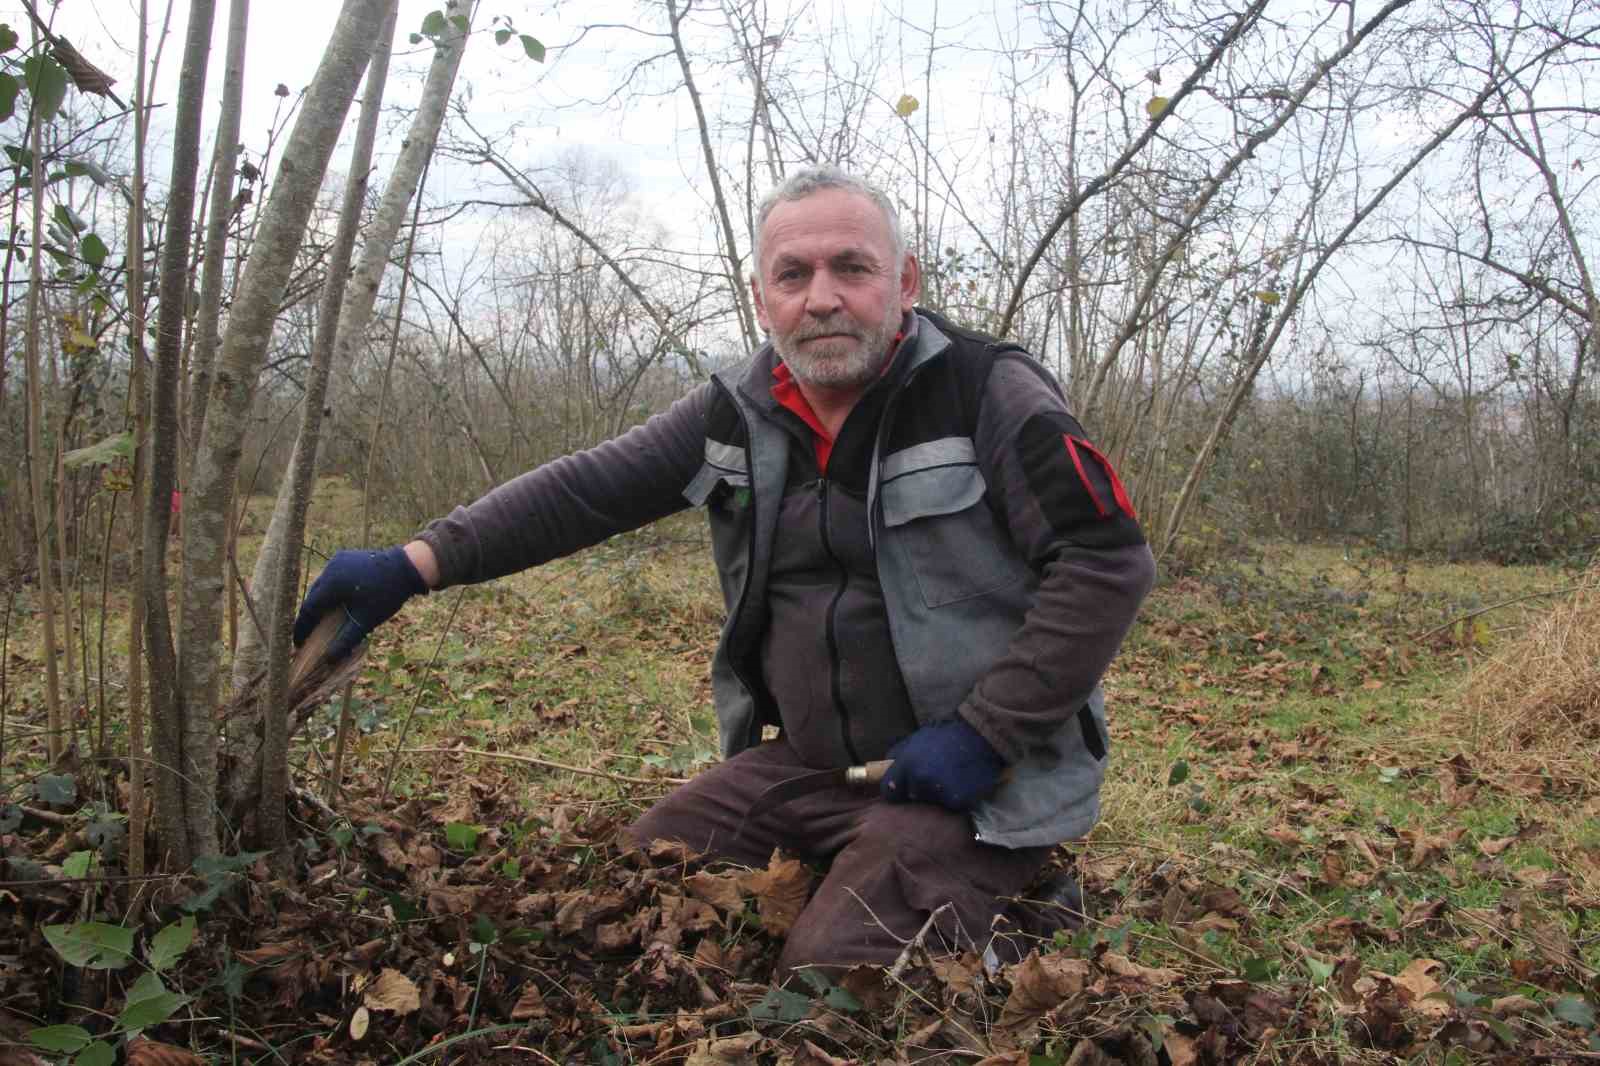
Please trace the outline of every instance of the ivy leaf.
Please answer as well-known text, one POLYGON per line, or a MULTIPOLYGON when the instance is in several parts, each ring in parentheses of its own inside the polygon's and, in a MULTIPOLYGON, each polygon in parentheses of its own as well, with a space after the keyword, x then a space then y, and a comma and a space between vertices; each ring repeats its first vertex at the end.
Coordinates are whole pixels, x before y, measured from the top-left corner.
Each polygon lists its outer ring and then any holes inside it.
POLYGON ((87 228, 86 222, 68 204, 58 204, 53 213, 54 219, 75 234, 81 232, 87 228))
POLYGON ((82 922, 65 925, 45 926, 44 931, 47 940, 62 958, 71 965, 93 969, 120 969, 131 961, 134 948, 134 934, 132 929, 100 922, 82 922))
POLYGON ((1571 995, 1559 997, 1550 1009, 1551 1014, 1561 1020, 1580 1027, 1591 1029, 1596 1026, 1596 1018, 1593 1006, 1582 997, 1571 995))
POLYGON ((189 997, 166 989, 159 976, 153 972, 147 972, 138 979, 128 993, 126 1005, 118 1017, 118 1027, 127 1030, 140 1030, 162 1023, 189 1001, 189 997))
POLYGON ((463 34, 470 32, 470 23, 467 16, 462 14, 450 16, 449 21, 463 34))
POLYGON ((801 1021, 810 1013, 811 1001, 807 996, 781 988, 774 987, 769 989, 764 998, 750 1009, 750 1017, 756 1021, 771 1021, 791 1024, 801 1021))
POLYGON ((414 44, 412 45, 420 44, 424 39, 422 34, 413 32, 409 34, 409 43, 414 44))
POLYGON ((447 21, 443 12, 437 9, 429 12, 424 18, 421 27, 421 33, 426 36, 437 37, 445 33, 447 25, 447 21))
POLYGON ((167 969, 189 948, 195 939, 196 931, 195 921, 192 915, 185 917, 177 923, 166 926, 153 937, 148 954, 148 962, 152 970, 159 972, 167 969))
POLYGON ((15 103, 20 91, 20 84, 14 76, 8 73, 0 73, 0 122, 8 121, 13 115, 15 110, 15 103))
POLYGON ((39 801, 52 806, 70 806, 76 802, 76 784, 72 775, 60 775, 46 774, 39 777, 34 783, 34 791, 39 801))
POLYGON ((1169 787, 1181 784, 1188 779, 1190 770, 1187 761, 1180 759, 1173 763, 1169 771, 1167 783, 1169 787))
POLYGON ((102 239, 96 233, 89 233, 81 241, 79 247, 80 255, 88 265, 97 270, 102 267, 108 255, 109 250, 102 239))
POLYGON ((62 864, 63 874, 69 878, 81 878, 86 876, 94 852, 87 850, 73 852, 62 864))
POLYGON ((82 1050, 74 1060, 73 1066, 111 1066, 115 1063, 116 1055, 114 1048, 104 1040, 95 1040, 82 1050))
POLYGON ((896 103, 894 110, 897 115, 902 118, 907 118, 918 110, 921 102, 915 97, 908 94, 903 94, 896 103))
POLYGON ((510 38, 513 35, 511 30, 505 28, 501 28, 494 31, 494 38, 497 45, 504 45, 510 38))
POLYGON ((64 173, 69 177, 87 177, 100 187, 107 187, 110 182, 110 177, 105 170, 92 160, 84 159, 68 161, 64 166, 64 173))
POLYGON ((133 440, 131 432, 125 431, 90 445, 67 452, 62 458, 63 465, 68 468, 105 465, 131 459, 133 454, 133 440))
POLYGON ((480 828, 471 824, 459 822, 452 822, 447 825, 445 833, 447 843, 453 850, 471 853, 475 850, 480 828))
POLYGON ((54 1025, 29 1031, 28 1040, 35 1046, 48 1051, 72 1053, 86 1047, 94 1038, 87 1030, 75 1025, 54 1025))
POLYGON ((15 48, 19 42, 19 37, 16 31, 7 23, 0 23, 0 53, 8 52, 15 48))
POLYGON ((64 101, 68 80, 66 71, 53 57, 42 55, 34 55, 23 61, 25 83, 32 98, 34 114, 40 122, 48 122, 54 119, 64 101))
POLYGON ((519 39, 528 58, 536 62, 543 63, 546 58, 546 47, 539 41, 530 35, 522 34, 519 39))

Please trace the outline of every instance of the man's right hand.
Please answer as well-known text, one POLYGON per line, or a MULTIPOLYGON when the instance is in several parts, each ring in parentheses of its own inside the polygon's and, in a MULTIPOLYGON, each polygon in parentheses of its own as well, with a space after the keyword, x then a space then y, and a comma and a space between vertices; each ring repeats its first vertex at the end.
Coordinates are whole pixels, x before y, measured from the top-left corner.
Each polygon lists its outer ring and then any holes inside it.
POLYGON ((293 637, 296 646, 302 645, 328 611, 343 611, 344 618, 326 654, 330 661, 341 661, 358 646, 372 630, 393 616, 412 595, 427 593, 429 586, 402 546, 397 546, 384 551, 342 550, 336 553, 310 588, 296 618, 293 637))

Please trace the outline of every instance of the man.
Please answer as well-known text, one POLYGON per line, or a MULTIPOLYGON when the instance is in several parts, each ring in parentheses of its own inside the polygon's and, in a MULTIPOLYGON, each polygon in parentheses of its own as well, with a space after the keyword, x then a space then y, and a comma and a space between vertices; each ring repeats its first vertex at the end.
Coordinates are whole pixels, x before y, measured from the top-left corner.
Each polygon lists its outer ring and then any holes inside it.
POLYGON ((1059 842, 1081 836, 1095 823, 1108 743, 1099 682, 1153 581, 1154 563, 1118 477, 1068 412, 1056 383, 1023 352, 912 308, 921 277, 886 195, 833 167, 812 167, 790 176, 760 207, 752 294, 770 344, 637 428, 595 448, 546 464, 433 523, 411 543, 381 553, 339 552, 312 587, 295 626, 298 641, 334 606, 349 612, 342 646, 351 648, 416 592, 496 577, 566 554, 691 505, 705 507, 728 614, 711 672, 725 759, 651 808, 628 832, 636 845, 669 838, 711 855, 761 866, 776 847, 830 865, 827 876, 786 940, 779 968, 889 964, 935 913, 933 949, 983 948, 1005 898, 1024 891, 1059 842), (751 802, 767 787, 802 772, 890 758, 895 762, 876 794, 841 786, 802 797, 744 825, 751 802))

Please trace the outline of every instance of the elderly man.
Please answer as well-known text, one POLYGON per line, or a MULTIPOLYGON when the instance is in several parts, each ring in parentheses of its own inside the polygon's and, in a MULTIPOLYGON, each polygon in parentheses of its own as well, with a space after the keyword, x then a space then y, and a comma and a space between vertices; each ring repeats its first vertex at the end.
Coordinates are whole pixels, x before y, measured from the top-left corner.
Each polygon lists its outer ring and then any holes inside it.
POLYGON ((343 647, 351 647, 415 593, 517 572, 693 505, 706 509, 728 614, 711 670, 724 759, 654 806, 629 831, 634 844, 669 838, 714 856, 760 866, 776 847, 828 866, 828 874, 788 937, 779 968, 890 963, 937 912, 928 946, 940 951, 986 946, 992 921, 1039 874, 1055 844, 1083 835, 1096 822, 1108 743, 1100 681, 1153 581, 1154 563, 1118 475, 1067 410, 1058 384, 1020 348, 960 328, 913 306, 921 277, 889 198, 865 182, 825 165, 795 172, 760 205, 752 292, 769 344, 622 437, 532 470, 430 525, 413 542, 382 552, 338 552, 309 592, 295 627, 300 640, 331 607, 348 611, 343 647), (877 791, 829 786, 746 822, 751 803, 768 787, 801 773, 886 759, 894 763, 877 791))

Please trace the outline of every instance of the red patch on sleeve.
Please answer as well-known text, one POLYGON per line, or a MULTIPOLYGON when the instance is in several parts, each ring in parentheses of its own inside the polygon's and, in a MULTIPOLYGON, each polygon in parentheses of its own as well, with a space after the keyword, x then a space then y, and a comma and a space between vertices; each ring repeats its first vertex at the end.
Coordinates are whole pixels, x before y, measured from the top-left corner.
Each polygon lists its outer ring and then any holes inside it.
POLYGON ((1109 460, 1095 446, 1085 439, 1063 433, 1063 440, 1080 479, 1101 518, 1111 517, 1111 509, 1107 507, 1089 476, 1084 464, 1080 449, 1088 454, 1102 469, 1110 485, 1116 506, 1130 518, 1137 519, 1137 515, 1121 481, 1109 460))

